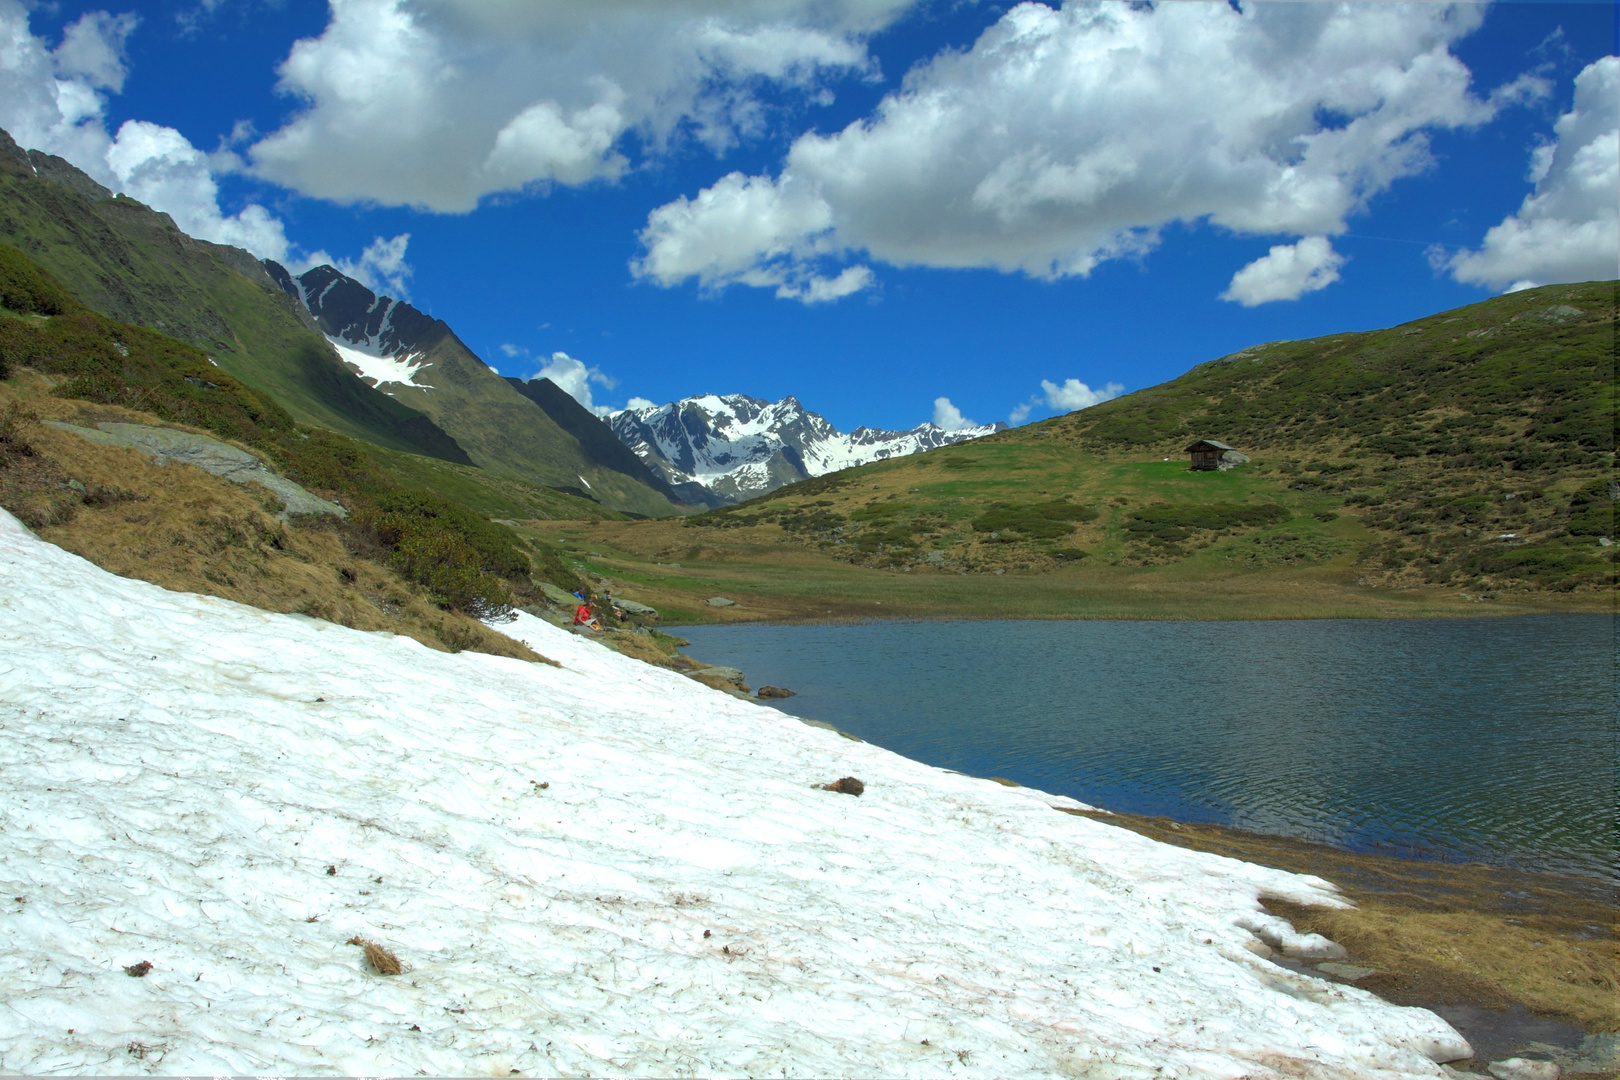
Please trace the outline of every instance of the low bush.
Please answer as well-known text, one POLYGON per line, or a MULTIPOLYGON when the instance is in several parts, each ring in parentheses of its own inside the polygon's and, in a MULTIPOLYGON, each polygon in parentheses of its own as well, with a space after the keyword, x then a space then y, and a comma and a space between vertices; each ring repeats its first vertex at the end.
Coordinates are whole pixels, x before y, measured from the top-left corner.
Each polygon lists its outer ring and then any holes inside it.
POLYGON ((1544 588, 1567 589, 1589 580, 1600 582, 1612 574, 1612 564, 1599 555, 1595 547, 1570 547, 1550 543, 1543 545, 1529 545, 1498 552, 1479 553, 1462 561, 1458 568, 1463 573, 1476 576, 1482 574, 1534 583, 1544 588))
POLYGON ((28 315, 55 316, 79 307, 78 303, 62 286, 17 248, 0 244, 0 306, 12 312, 28 315))
POLYGON ((1126 518, 1126 529, 1132 538, 1169 543, 1185 540, 1196 531, 1217 531, 1226 529, 1261 526, 1286 520, 1292 515, 1286 508, 1276 504, 1250 504, 1212 503, 1175 505, 1157 504, 1133 512, 1126 518))
POLYGON ((1572 496, 1569 506, 1570 517, 1566 529, 1572 536, 1615 536, 1615 502, 1609 495, 1607 482, 1603 479, 1596 479, 1581 488, 1572 496))
POLYGON ((480 618, 500 617, 512 609, 512 587, 526 585, 531 568, 529 559, 517 546, 510 532, 439 496, 423 490, 398 489, 364 501, 353 516, 352 526, 383 550, 387 564, 406 579, 424 587, 438 605, 480 618))
POLYGON ((35 455, 35 450, 27 440, 25 428, 38 421, 38 417, 22 408, 14 402, 0 414, 0 467, 6 466, 14 460, 35 455))
POLYGON ((992 504, 987 511, 972 520, 971 525, 976 532, 992 533, 1013 532, 1023 539, 1055 539, 1069 534, 1077 523, 1095 520, 1099 515, 1095 509, 1061 500, 1052 500, 1047 502, 1019 505, 1000 503, 992 504))

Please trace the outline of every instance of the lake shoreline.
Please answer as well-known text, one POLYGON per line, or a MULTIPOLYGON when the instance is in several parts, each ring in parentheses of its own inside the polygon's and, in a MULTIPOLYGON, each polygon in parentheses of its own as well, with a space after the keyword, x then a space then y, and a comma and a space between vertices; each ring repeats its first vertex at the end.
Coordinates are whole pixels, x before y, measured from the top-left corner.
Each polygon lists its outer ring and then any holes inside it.
POLYGON ((714 614, 689 619, 675 618, 659 624, 669 629, 716 626, 845 626, 865 623, 1036 622, 1171 622, 1220 623, 1355 621, 1360 622, 1388 621, 1411 622, 1483 618, 1502 619, 1548 616, 1620 616, 1617 597, 1606 594, 1573 598, 1561 604, 1533 604, 1515 600, 1480 601, 1478 606, 1378 612, 1358 611, 1227 613, 1204 614, 1146 610, 1140 612, 999 614, 991 612, 956 613, 932 611, 889 610, 830 615, 752 615, 741 605, 714 609, 714 614))
POLYGON ((1566 1076, 1615 1076, 1620 1069, 1620 1017, 1615 1008, 1615 971, 1620 969, 1614 885, 1601 880, 1465 863, 1433 861, 1348 851, 1322 843, 1210 824, 1181 823, 1165 817, 1066 810, 1168 843, 1330 880, 1357 906, 1349 912, 1310 908, 1265 898, 1266 910, 1290 920, 1301 933, 1319 933, 1345 947, 1349 956, 1321 965, 1272 954, 1283 967, 1365 989, 1395 1004, 1429 1008, 1449 1021, 1475 1046, 1475 1059, 1452 1067, 1482 1072, 1487 1062, 1518 1056, 1556 1061, 1566 1076))

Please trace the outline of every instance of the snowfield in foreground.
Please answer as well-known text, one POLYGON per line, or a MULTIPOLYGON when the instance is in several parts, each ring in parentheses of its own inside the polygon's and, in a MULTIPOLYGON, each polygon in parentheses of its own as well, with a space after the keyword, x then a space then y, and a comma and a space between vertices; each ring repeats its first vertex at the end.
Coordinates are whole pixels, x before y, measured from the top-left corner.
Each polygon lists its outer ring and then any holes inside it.
POLYGON ((0 511, 0 988, 0 1072, 72 1072, 973 1076, 1437 1077, 1433 1060, 1467 1053, 1461 1039, 1435 1015, 1280 969, 1251 952, 1262 893, 1309 903, 1341 904, 1327 883, 1163 845, 1050 807, 1065 800, 927 767, 619 656, 533 619, 506 628, 563 664, 562 669, 476 654, 443 655, 413 642, 119 579, 32 536, 0 511), (406 967, 396 978, 370 973, 353 936, 391 947, 406 967), (848 774, 868 785, 859 798, 812 787, 848 774))

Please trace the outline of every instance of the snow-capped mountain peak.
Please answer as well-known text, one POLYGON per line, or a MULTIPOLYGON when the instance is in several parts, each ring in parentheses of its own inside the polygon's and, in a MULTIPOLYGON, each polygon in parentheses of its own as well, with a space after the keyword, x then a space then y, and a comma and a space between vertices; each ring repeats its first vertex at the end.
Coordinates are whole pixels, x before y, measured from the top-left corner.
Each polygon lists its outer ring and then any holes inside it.
POLYGON ((929 422, 905 432, 862 427, 846 435, 791 396, 772 402, 743 395, 704 394, 657 406, 611 413, 607 421, 622 441, 673 484, 695 482, 727 501, 741 501, 796 481, 888 458, 903 456, 989 434, 1006 426, 998 424, 948 432, 929 422))

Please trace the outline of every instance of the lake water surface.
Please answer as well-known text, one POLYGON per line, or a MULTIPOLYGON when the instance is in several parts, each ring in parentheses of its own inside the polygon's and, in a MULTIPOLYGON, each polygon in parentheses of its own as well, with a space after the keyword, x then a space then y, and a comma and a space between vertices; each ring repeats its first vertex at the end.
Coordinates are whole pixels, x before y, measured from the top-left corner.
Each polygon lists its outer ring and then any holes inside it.
POLYGON ((683 628, 695 659, 742 668, 752 686, 784 685, 799 695, 775 704, 796 715, 823 720, 909 758, 979 776, 999 776, 1108 809, 1315 839, 1351 849, 1486 862, 1615 879, 1615 620, 1604 615, 1518 618, 1241 622, 962 621, 793 626, 736 625, 683 628))

